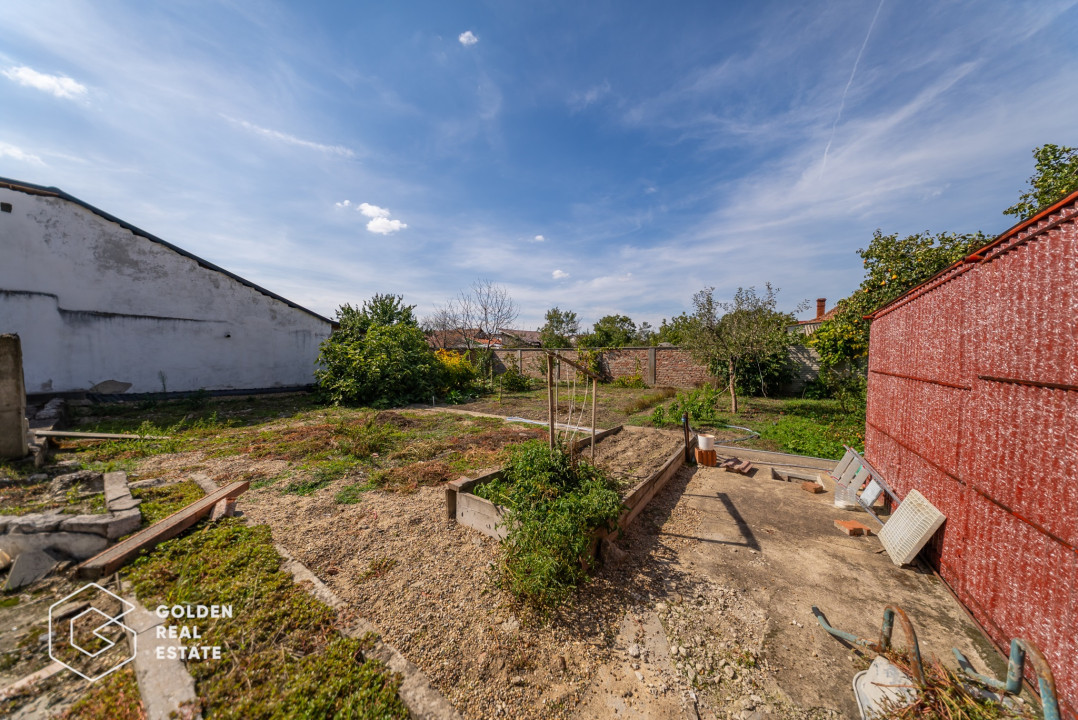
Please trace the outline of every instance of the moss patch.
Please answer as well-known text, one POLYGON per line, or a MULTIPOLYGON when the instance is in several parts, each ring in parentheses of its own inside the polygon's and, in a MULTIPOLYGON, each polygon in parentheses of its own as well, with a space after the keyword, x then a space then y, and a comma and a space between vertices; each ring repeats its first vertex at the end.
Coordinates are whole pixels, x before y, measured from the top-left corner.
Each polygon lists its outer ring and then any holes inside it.
POLYGON ((145 715, 134 671, 128 666, 111 674, 90 686, 88 692, 60 716, 58 720, 144 720, 145 715))
POLYGON ((371 646, 372 638, 357 640, 341 637, 334 628, 335 612, 295 585, 290 575, 280 570, 281 559, 274 548, 268 526, 247 526, 237 519, 227 519, 167 542, 133 564, 128 575, 139 598, 148 606, 181 604, 232 605, 233 618, 203 621, 200 644, 223 647, 222 659, 193 662, 189 666, 208 717, 247 720, 261 718, 406 718, 408 713, 397 695, 400 679, 373 660, 363 660, 363 651, 371 646))

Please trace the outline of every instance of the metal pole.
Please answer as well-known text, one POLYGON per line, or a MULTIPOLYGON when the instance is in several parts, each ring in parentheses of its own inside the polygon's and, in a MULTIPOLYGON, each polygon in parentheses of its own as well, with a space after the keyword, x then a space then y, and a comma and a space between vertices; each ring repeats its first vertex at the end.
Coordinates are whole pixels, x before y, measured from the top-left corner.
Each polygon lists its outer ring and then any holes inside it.
POLYGON ((687 413, 683 413, 682 420, 684 433, 685 451, 685 463, 691 463, 690 433, 688 415, 687 413))

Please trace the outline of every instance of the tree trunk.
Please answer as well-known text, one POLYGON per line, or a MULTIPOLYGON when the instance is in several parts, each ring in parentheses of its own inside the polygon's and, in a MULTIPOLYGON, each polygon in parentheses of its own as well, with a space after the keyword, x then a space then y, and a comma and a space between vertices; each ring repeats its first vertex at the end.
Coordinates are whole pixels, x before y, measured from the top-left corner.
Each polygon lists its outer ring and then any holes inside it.
POLYGON ((736 415, 738 411, 737 399, 735 382, 736 380, 734 363, 732 359, 728 361, 729 381, 729 387, 731 398, 731 412, 736 415))

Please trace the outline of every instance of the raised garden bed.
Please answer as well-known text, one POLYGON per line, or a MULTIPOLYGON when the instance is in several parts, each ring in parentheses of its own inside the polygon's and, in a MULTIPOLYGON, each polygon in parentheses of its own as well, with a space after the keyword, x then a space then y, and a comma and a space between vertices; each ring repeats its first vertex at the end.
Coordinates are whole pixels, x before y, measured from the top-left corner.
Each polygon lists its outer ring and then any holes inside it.
MULTIPOLYGON (((674 450, 656 461, 643 478, 634 484, 627 483, 622 494, 624 507, 613 532, 597 531, 596 541, 616 534, 629 525, 647 504, 680 468, 685 462, 686 450, 684 440, 679 439, 668 443, 673 435, 633 426, 618 426, 596 434, 597 463, 601 468, 604 464, 602 449, 604 441, 609 442, 616 438, 619 445, 631 438, 630 445, 636 445, 660 438, 674 450)), ((448 483, 445 490, 447 519, 472 528, 497 539, 503 539, 508 535, 504 519, 506 508, 473 494, 476 488, 501 476, 501 467, 483 471, 474 478, 462 478, 448 483)), ((607 469, 616 481, 634 477, 634 473, 623 466, 607 469)), ((574 450, 588 456, 591 440, 590 435, 574 443, 574 450)), ((694 436, 690 441, 690 449, 697 442, 694 436)))

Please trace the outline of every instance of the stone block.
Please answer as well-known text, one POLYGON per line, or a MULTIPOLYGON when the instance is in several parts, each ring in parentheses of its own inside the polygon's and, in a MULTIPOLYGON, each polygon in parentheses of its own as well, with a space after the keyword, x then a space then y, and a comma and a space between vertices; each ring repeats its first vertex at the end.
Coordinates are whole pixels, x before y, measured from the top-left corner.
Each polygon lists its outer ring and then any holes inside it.
POLYGON ((9 572, 4 589, 9 592, 26 586, 41 579, 50 573, 58 563, 56 559, 43 550, 31 550, 19 554, 15 559, 9 572))
POLYGON ((90 533, 104 537, 108 537, 109 527, 113 520, 113 516, 109 513, 104 514, 82 515, 71 516, 61 522, 59 527, 60 531, 80 533, 90 533))
POLYGON ((107 538, 110 540, 116 539, 133 532, 137 531, 141 525, 141 512, 136 508, 134 509, 113 513, 113 520, 109 526, 107 538))
POLYGON ((130 491, 127 485, 127 481, 126 472, 112 472, 104 474, 104 489, 106 504, 111 507, 112 502, 121 498, 130 497, 130 491))
POLYGON ((80 471, 56 476, 52 481, 49 490, 51 494, 58 495, 64 493, 78 485, 83 492, 102 492, 104 488, 103 477, 101 473, 90 471, 80 471))
POLYGON ((108 546, 108 540, 101 536, 89 533, 56 532, 52 533, 37 533, 33 534, 11 533, 0 535, 0 550, 15 559, 23 552, 34 550, 48 550, 61 553, 76 560, 85 560, 99 553, 108 546))
POLYGON ((61 523, 66 516, 58 513, 40 513, 14 517, 9 519, 7 530, 8 534, 17 533, 24 533, 28 534, 52 532, 58 530, 61 523))

